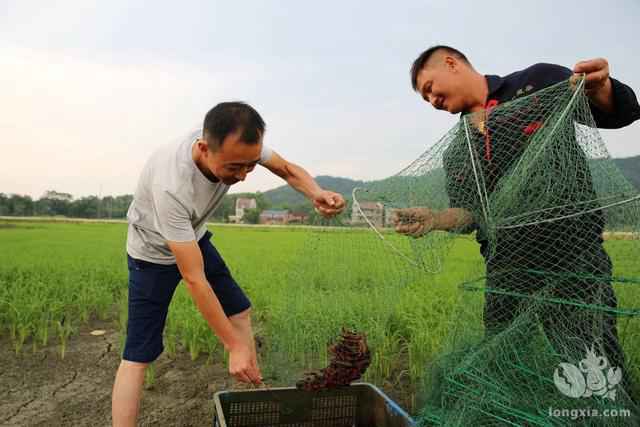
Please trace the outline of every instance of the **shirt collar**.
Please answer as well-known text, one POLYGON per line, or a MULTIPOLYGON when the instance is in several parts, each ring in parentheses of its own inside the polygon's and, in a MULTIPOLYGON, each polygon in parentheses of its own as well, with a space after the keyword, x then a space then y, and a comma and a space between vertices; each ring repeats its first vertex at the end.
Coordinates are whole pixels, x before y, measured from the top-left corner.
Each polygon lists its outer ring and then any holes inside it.
POLYGON ((487 82, 489 94, 488 92, 488 99, 492 99, 494 94, 501 88, 504 82, 503 78, 496 75, 486 75, 485 77, 487 82))
MULTIPOLYGON (((503 85, 505 80, 501 77, 496 75, 484 75, 488 86, 488 90, 487 101, 493 99, 497 99, 493 96, 500 90, 503 85)), ((464 111, 461 113, 461 117, 468 113, 468 111, 464 111)))

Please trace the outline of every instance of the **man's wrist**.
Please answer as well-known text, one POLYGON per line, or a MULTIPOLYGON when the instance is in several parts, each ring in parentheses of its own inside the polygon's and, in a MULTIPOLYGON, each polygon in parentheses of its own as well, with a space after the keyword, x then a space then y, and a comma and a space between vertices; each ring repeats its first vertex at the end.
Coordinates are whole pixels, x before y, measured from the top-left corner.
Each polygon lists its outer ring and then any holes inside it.
POLYGON ((322 188, 319 188, 311 190, 309 196, 312 201, 314 201, 320 198, 321 198, 322 194, 324 190, 322 188))
POLYGON ((225 349, 227 352, 231 352, 236 350, 240 348, 243 344, 243 343, 242 339, 235 334, 231 336, 226 340, 223 340, 223 345, 225 349))
POLYGON ((611 78, 607 78, 607 79, 603 85, 591 93, 589 97, 593 104, 598 108, 604 112, 608 113, 612 113, 614 109, 613 82, 612 84, 611 78))
POLYGON ((429 229, 432 230, 444 230, 445 226, 444 222, 445 222, 444 216, 442 211, 440 212, 432 212, 431 218, 430 221, 425 225, 430 226, 429 229))

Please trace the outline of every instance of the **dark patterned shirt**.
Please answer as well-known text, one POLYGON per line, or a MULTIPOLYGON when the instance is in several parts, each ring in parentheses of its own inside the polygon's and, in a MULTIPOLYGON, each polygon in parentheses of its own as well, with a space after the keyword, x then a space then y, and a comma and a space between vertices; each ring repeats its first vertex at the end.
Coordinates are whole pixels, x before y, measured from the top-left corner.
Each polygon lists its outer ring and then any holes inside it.
MULTIPOLYGON (((481 218, 482 212, 476 175, 480 178, 489 198, 506 174, 513 170, 530 139, 542 127, 547 111, 543 110, 542 104, 548 109, 548 103, 541 102, 538 109, 535 92, 567 80, 572 74, 571 70, 557 65, 547 64, 537 64, 504 77, 492 75, 486 76, 489 92, 486 108, 486 121, 468 125, 465 131, 463 124, 458 133, 458 140, 452 142, 443 155, 444 168, 447 175, 447 191, 450 201, 450 207, 460 207, 471 211, 476 219, 481 218), (466 132, 470 133, 471 147, 477 158, 476 171, 470 161, 469 148, 466 141, 466 132), (493 109, 508 101, 513 101, 514 108, 504 109, 493 109), (534 95, 521 104, 519 97, 534 95)), ((522 257, 522 262, 515 263, 532 268, 540 268, 545 254, 561 251, 587 251, 595 244, 600 245, 605 220, 601 210, 571 219, 552 222, 541 225, 516 228, 509 231, 498 231, 493 259, 513 263, 514 257, 522 257), (512 253, 514 245, 522 249, 520 255, 512 253), (532 257, 532 247, 540 256, 532 257)), ((640 106, 632 89, 612 78, 614 113, 606 113, 591 104, 590 109, 596 125, 601 128, 619 128, 629 125, 640 118, 640 106)), ((564 188, 567 194, 554 195, 570 204, 574 202, 583 210, 589 207, 583 203, 597 198, 594 188, 587 157, 573 136, 574 144, 566 148, 576 163, 570 166, 574 182, 564 188), (578 193, 583 200, 572 200, 578 193)), ((465 231, 478 229, 477 238, 484 256, 488 258, 488 239, 485 228, 475 225, 465 231)), ((568 167, 559 160, 547 166, 558 170, 568 167)), ((575 133, 573 122, 567 122, 565 132, 575 133)), ((556 212, 558 216, 574 214, 568 207, 565 212, 556 212)))

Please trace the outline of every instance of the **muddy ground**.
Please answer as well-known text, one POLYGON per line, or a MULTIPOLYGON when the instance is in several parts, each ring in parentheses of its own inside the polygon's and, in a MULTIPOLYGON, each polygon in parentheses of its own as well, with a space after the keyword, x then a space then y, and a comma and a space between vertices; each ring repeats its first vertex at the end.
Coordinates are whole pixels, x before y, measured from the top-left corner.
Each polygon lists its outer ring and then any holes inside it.
MULTIPOLYGON (((113 323, 93 322, 91 326, 84 327, 70 339, 64 361, 59 355, 59 346, 53 345, 34 353, 29 345, 17 357, 6 335, 0 339, 0 426, 111 426, 111 390, 116 370, 120 360, 120 349, 119 336, 113 323), (105 335, 96 337, 89 334, 94 329, 107 330, 105 335)), ((193 363, 187 352, 182 352, 174 360, 164 355, 156 362, 154 386, 145 389, 141 406, 139 426, 211 426, 213 418, 213 396, 216 391, 228 389, 233 386, 224 366, 220 361, 207 364, 205 356, 193 363)))
MULTIPOLYGON (((60 346, 54 344, 34 352, 28 343, 17 356, 7 335, 0 337, 0 426, 85 426, 98 427, 111 425, 111 391, 116 370, 120 361, 120 338, 115 322, 92 321, 90 325, 80 328, 79 332, 70 338, 64 359, 60 359, 60 346), (95 330, 106 330, 104 336, 93 336, 89 333, 95 330)), ((182 351, 174 359, 163 354, 155 364, 155 379, 152 387, 146 386, 143 396, 139 421, 139 426, 212 426, 214 413, 213 404, 214 392, 242 388, 229 377, 222 360, 207 361, 205 356, 193 362, 187 352, 182 351)), ((398 393, 397 385, 384 387, 393 398, 406 408, 406 392, 398 393)))

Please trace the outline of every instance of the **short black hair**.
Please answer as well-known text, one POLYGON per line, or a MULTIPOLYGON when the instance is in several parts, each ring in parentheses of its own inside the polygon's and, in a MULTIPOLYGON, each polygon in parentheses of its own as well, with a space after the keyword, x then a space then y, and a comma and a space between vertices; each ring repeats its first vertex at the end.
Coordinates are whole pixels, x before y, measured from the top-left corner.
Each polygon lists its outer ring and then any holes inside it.
POLYGON ((241 138, 242 142, 250 145, 257 144, 265 131, 266 125, 259 113, 253 107, 243 102, 236 101, 219 103, 208 112, 205 117, 203 127, 203 136, 208 142, 210 148, 215 149, 221 147, 225 138, 229 135, 240 130, 242 131, 241 138))
POLYGON ((456 57, 460 59, 466 63, 470 65, 470 62, 464 54, 458 50, 452 47, 445 45, 435 45, 422 52, 418 57, 413 63, 410 70, 411 80, 412 86, 414 90, 417 90, 417 77, 419 73, 434 53, 441 50, 445 51, 451 55, 456 57))

